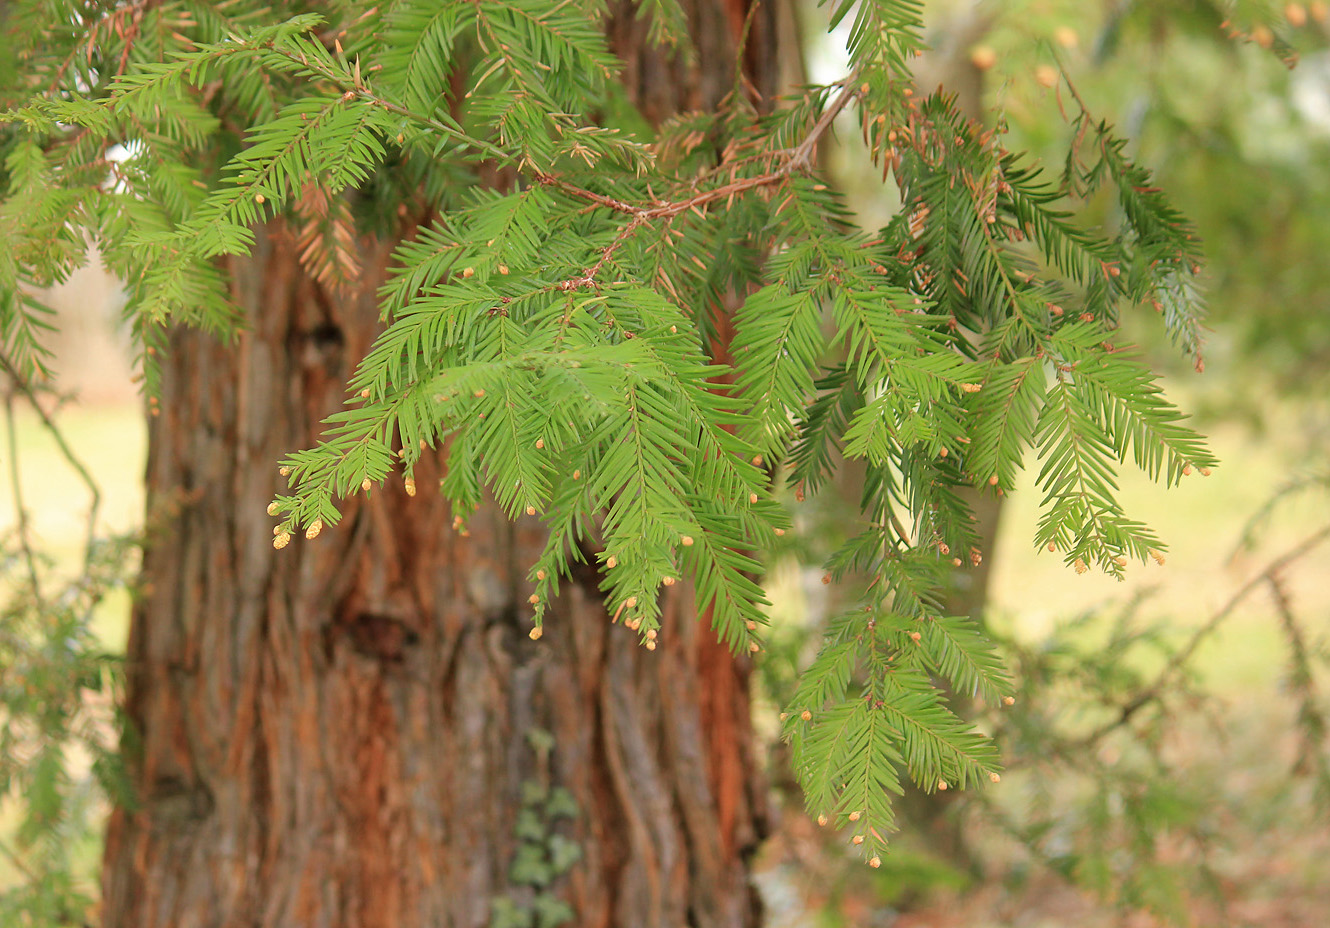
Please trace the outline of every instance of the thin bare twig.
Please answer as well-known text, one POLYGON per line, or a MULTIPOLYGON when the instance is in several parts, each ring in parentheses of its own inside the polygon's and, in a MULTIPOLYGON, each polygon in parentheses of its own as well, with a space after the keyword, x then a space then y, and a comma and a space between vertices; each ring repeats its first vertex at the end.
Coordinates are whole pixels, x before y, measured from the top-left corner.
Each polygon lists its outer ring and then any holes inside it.
MULTIPOLYGON (((55 442, 62 456, 86 487, 90 496, 85 533, 85 560, 91 560, 96 534, 96 524, 101 504, 101 494, 96 482, 82 461, 70 446, 60 428, 41 404, 32 385, 23 377, 8 356, 0 351, 0 365, 13 382, 9 398, 15 390, 23 395, 55 442)), ((15 475, 15 499, 19 500, 16 464, 12 464, 15 475)), ((10 415, 11 427, 14 418, 10 415)), ((11 458, 15 456, 11 447, 11 458)))
POLYGON ((787 164, 787 173, 792 170, 808 168, 811 164, 811 156, 819 140, 831 126, 835 119, 848 103, 860 93, 859 89, 853 85, 857 75, 853 74, 841 81, 841 91, 827 107, 804 141, 794 149, 787 164))
POLYGON ((17 543, 28 574, 33 595, 39 603, 43 600, 35 552, 31 542, 29 516, 24 501, 18 461, 18 448, 14 399, 16 387, 12 385, 5 395, 7 441, 9 456, 9 468, 17 528, 17 543))

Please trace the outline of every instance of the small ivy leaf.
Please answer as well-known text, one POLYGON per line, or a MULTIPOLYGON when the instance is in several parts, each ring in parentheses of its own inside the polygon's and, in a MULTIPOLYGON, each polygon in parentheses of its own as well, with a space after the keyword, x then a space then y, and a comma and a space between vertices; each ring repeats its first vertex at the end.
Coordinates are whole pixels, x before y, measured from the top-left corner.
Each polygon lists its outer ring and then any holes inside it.
POLYGON ((551 792, 545 808, 546 813, 551 821, 562 819, 572 819, 578 816, 580 810, 574 795, 564 787, 557 787, 551 792))
POLYGON ((539 887, 547 886, 555 874, 548 861, 544 849, 536 844, 523 843, 518 848, 509 872, 510 878, 514 883, 539 887))
POLYGON ((545 828, 536 812, 529 808, 523 810, 518 817, 514 829, 514 834, 519 838, 527 841, 540 842, 545 836, 545 828))
POLYGON ((534 905, 537 925, 541 928, 556 928, 573 920, 575 913, 569 904, 560 898, 546 894, 537 895, 534 905))
POLYGON ((555 834, 550 837, 548 847, 551 865, 556 874, 561 874, 565 872, 582 857, 582 849, 578 843, 561 835, 555 834))

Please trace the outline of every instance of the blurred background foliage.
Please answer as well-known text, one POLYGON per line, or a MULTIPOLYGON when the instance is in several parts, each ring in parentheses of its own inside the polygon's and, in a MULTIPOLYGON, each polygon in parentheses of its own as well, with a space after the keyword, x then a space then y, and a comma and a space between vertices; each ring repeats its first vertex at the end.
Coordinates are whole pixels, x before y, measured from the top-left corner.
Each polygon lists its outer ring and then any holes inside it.
MULTIPOLYGON (((1330 31, 1327 4, 1197 0, 936 0, 926 4, 936 56, 924 70, 982 103, 983 119, 1006 129, 1010 148, 1035 150, 1056 177, 1071 141, 1072 85, 1097 117, 1113 122, 1202 235, 1210 320, 1203 377, 1172 347, 1148 306, 1122 325, 1168 376, 1168 391, 1199 418, 1225 465, 1170 492, 1128 475, 1123 486, 1127 508, 1146 512, 1172 547, 1166 568, 1135 569, 1125 583, 1075 574, 1031 549, 1036 507, 1029 478, 1005 506, 988 587, 986 618, 1022 684, 1018 704, 1000 715, 975 702, 973 714, 1000 739, 1008 767, 1000 786, 922 809, 876 872, 853 863, 843 840, 806 819, 776 735, 775 714, 835 592, 822 585, 817 525, 846 517, 827 494, 798 510, 803 542, 773 562, 769 579, 778 606, 770 657, 759 666, 758 729, 770 740, 771 778, 784 813, 758 864, 773 926, 1330 925, 1330 757, 1326 743, 1330 616, 1330 464, 1330 31)), ((55 379, 38 386, 5 375, 5 479, 0 487, 0 697, 6 722, 0 755, 0 924, 58 925, 94 920, 99 826, 116 781, 116 654, 123 650, 142 504, 143 408, 128 377, 113 282, 93 268, 51 294, 55 379)), ((871 229, 897 208, 880 178, 846 176, 834 150, 825 163, 871 229)), ((843 36, 821 37, 827 14, 809 0, 799 7, 811 75, 836 80, 843 36)), ((1092 201, 1086 219, 1116 224, 1113 202, 1092 201)), ((840 144, 859 144, 848 125, 840 144)))
MULTIPOLYGON (((1005 132, 1009 148, 1037 152, 1052 177, 1060 177, 1081 100, 1133 141, 1131 151, 1195 224, 1207 255, 1203 277, 1210 322, 1199 370, 1171 345, 1150 307, 1122 319, 1123 330, 1167 376, 1167 388, 1210 436, 1224 466, 1168 492, 1125 474, 1124 503, 1150 515, 1171 547, 1165 569, 1135 570, 1124 583, 1074 573, 1031 548, 1037 501, 1029 474, 1004 507, 986 599, 986 624, 1002 643, 1022 688, 1017 706, 999 714, 974 706, 1002 744, 1008 769, 999 788, 955 797, 917 817, 876 874, 843 864, 840 839, 803 820, 791 791, 784 826, 767 851, 766 887, 789 907, 771 925, 1330 925, 1330 758, 1325 737, 1330 633, 1329 481, 1330 285, 1330 10, 1327 5, 1191 0, 1007 0, 927 3, 935 60, 920 68, 1005 132)), ((809 626, 830 609, 814 558, 772 571, 785 621, 784 651, 761 667, 767 687, 781 693, 805 649, 809 626)), ((873 178, 846 176, 834 152, 827 162, 871 229, 898 207, 873 178)), ((817 11, 807 10, 811 72, 820 79, 837 71, 837 36, 817 40, 817 11)), ((1088 204, 1085 220, 1115 225, 1117 204, 1103 197, 1088 204)), ((803 513, 809 527, 846 513, 803 513)))

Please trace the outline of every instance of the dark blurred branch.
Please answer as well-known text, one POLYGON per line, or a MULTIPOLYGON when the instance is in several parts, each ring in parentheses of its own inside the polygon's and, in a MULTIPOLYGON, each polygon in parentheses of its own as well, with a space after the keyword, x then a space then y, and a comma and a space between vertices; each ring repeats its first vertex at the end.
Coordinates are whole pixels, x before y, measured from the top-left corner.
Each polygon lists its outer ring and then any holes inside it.
POLYGON ((1098 728, 1082 741, 1081 747, 1091 746, 1113 731, 1125 725, 1143 708, 1159 700, 1169 688, 1177 675, 1189 662, 1202 642, 1252 593, 1263 585, 1276 583, 1282 570, 1330 538, 1330 524, 1327 524, 1274 560, 1237 590, 1223 606, 1195 631, 1184 647, 1175 653, 1156 677, 1154 683, 1123 705, 1117 718, 1098 728))
POLYGON ((1330 765, 1324 751, 1328 727, 1326 718, 1321 709, 1304 636, 1293 612, 1290 600, 1281 578, 1272 575, 1268 581, 1290 650, 1289 685, 1299 703, 1298 722, 1304 736, 1294 770, 1299 773, 1313 773, 1317 786, 1317 791, 1323 801, 1330 801, 1330 765))

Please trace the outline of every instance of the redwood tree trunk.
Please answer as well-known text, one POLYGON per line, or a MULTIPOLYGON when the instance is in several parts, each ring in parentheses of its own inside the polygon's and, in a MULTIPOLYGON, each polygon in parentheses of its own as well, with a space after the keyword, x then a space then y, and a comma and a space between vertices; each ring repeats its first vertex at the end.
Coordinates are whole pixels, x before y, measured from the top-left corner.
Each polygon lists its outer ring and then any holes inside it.
MULTIPOLYGON (((660 649, 647 653, 629 631, 610 625, 592 574, 578 575, 552 607, 541 642, 528 640, 525 573, 543 543, 537 519, 511 524, 494 508, 475 513, 467 538, 450 529, 452 513, 428 487, 443 461, 422 461, 414 500, 394 485, 348 502, 341 525, 275 553, 265 506, 284 486, 275 464, 284 453, 315 441, 321 418, 341 407, 347 377, 379 329, 374 291, 388 262, 389 243, 369 243, 362 291, 353 298, 330 298, 302 272, 291 235, 276 225, 262 232, 252 256, 232 263, 235 294, 249 330, 231 345, 197 332, 176 332, 164 363, 160 412, 149 432, 149 537, 129 645, 126 752, 137 804, 114 811, 105 852, 104 913, 107 928, 334 928, 466 928, 490 924, 495 899, 526 912, 561 898, 579 927, 755 926, 759 908, 746 863, 764 832, 765 799, 749 723, 747 664, 726 653, 684 593, 667 601, 660 649), (525 853, 576 847, 576 862, 533 877, 516 875, 525 853), (576 806, 554 815, 538 796, 561 786, 576 806)), ((746 3, 694 0, 692 12, 701 55, 696 72, 644 49, 643 23, 626 13, 609 24, 616 44, 630 61, 625 81, 656 119, 684 106, 710 106, 729 89, 746 3)), ((774 72, 774 18, 759 8, 746 55, 750 82, 769 93, 774 72)))

